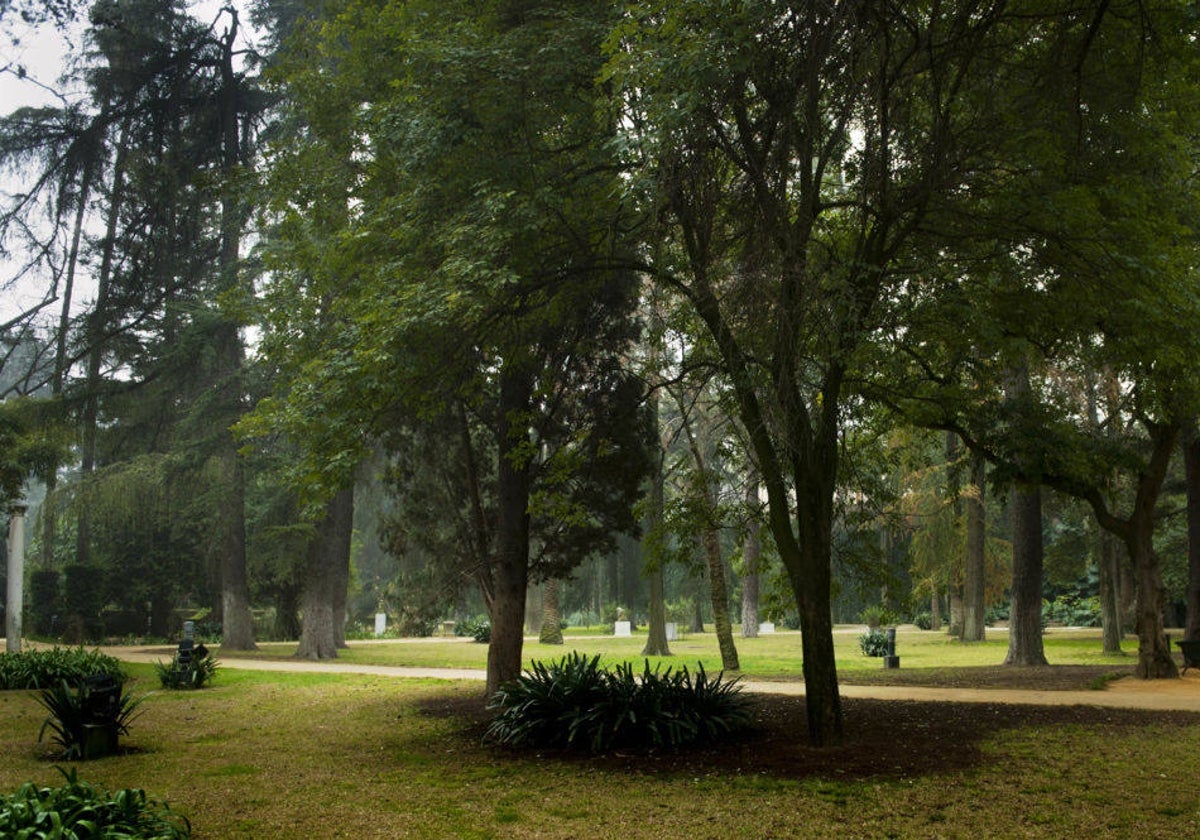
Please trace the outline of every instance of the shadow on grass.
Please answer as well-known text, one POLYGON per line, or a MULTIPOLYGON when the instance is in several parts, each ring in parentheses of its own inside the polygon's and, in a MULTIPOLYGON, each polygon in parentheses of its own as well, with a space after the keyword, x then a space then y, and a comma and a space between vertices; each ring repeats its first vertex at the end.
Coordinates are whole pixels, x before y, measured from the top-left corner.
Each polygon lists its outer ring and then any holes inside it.
POLYGON ((1194 727, 1200 723, 1200 714, 1184 712, 1153 712, 1085 706, 1049 706, 842 699, 846 736, 839 746, 818 749, 808 746, 805 701, 802 697, 754 695, 755 729, 727 742, 686 751, 626 750, 599 756, 554 750, 518 751, 480 745, 490 714, 479 697, 431 697, 419 705, 421 714, 455 719, 455 736, 469 741, 491 756, 517 761, 553 761, 620 774, 644 774, 658 777, 755 776, 781 780, 832 779, 850 781, 881 778, 906 778, 957 773, 996 762, 996 753, 986 754, 982 744, 1003 731, 1054 726, 1077 726, 1097 729, 1097 736, 1151 726, 1194 727))

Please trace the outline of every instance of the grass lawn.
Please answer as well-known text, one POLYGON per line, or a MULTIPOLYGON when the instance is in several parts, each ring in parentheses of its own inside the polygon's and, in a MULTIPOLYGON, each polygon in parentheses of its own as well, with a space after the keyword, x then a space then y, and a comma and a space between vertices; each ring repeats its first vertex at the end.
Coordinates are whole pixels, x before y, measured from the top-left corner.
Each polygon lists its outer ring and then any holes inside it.
MULTIPOLYGON (((129 665, 136 693, 151 692, 122 744, 127 753, 77 765, 81 779, 109 789, 139 786, 191 819, 195 838, 629 838, 1130 837, 1200 837, 1200 715, 1076 707, 1046 708, 846 699, 847 741, 840 747, 817 751, 805 745, 802 698, 764 697, 756 700, 757 732, 731 744, 684 754, 637 752, 599 758, 507 752, 482 743, 480 683, 363 676, 220 670, 213 685, 195 693, 159 691, 151 665, 129 665)), ((25 780, 55 786, 60 780, 48 744, 36 743, 44 713, 31 692, 0 692, 0 790, 11 793, 25 780)), ((998 633, 985 645, 958 645, 938 633, 900 632, 901 674, 954 675, 983 683, 1002 661, 1006 640, 998 633)), ((482 667, 486 648, 468 641, 411 641, 353 645, 345 661, 482 667)), ((789 678, 799 671, 799 636, 779 635, 738 642, 746 676, 789 678)), ((1046 647, 1052 664, 1128 668, 1135 656, 1100 657, 1097 631, 1050 630, 1046 647)), ((591 637, 559 648, 527 643, 529 658, 554 658, 571 648, 637 660, 644 640, 591 637)), ((859 654, 856 631, 837 635, 839 665, 846 680, 882 673, 879 661, 859 654)), ((709 633, 675 643, 673 666, 701 659, 716 671, 715 640, 709 633)), ((289 655, 291 646, 266 647, 261 655, 289 655)))
MULTIPOLYGON (((844 683, 889 681, 946 684, 948 669, 1000 666, 1007 651, 1008 638, 1005 630, 989 630, 987 642, 964 645, 943 633, 902 627, 897 634, 897 652, 901 659, 901 671, 883 672, 880 659, 863 656, 858 641, 862 628, 842 626, 834 634, 839 679, 844 683)), ((342 652, 338 661, 356 664, 485 669, 487 646, 467 639, 434 637, 426 639, 350 642, 350 649, 342 652)), ((1099 629, 1049 628, 1045 636, 1045 652, 1051 665, 1090 666, 1089 674, 1098 669, 1125 673, 1136 661, 1136 639, 1125 640, 1126 654, 1106 655, 1101 652, 1099 629)), ((801 669, 801 640, 799 632, 780 632, 748 640, 734 634, 743 676, 755 679, 800 679, 801 669)), ((644 630, 628 638, 615 638, 610 635, 577 634, 568 628, 563 646, 543 645, 534 637, 527 637, 524 649, 525 661, 556 659, 573 650, 589 654, 601 653, 606 664, 630 660, 640 666, 646 638, 644 630)), ((711 631, 692 635, 671 643, 672 657, 651 657, 651 665, 695 668, 698 661, 712 674, 722 669, 715 636, 711 631)), ((296 643, 260 643, 260 650, 250 654, 220 652, 221 657, 288 658, 296 651, 296 643)), ((1078 685, 1049 686, 1086 688, 1091 677, 1083 675, 1078 685)))

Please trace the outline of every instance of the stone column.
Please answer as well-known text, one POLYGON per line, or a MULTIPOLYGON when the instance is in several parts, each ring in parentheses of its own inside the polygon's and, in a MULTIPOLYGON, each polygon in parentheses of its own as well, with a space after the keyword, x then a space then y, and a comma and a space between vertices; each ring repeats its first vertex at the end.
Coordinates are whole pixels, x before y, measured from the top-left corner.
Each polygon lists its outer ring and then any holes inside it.
POLYGON ((23 601, 24 552, 25 548, 24 523, 26 509, 23 504, 14 504, 10 509, 10 515, 8 533, 6 621, 6 651, 12 653, 19 653, 21 648, 23 601))

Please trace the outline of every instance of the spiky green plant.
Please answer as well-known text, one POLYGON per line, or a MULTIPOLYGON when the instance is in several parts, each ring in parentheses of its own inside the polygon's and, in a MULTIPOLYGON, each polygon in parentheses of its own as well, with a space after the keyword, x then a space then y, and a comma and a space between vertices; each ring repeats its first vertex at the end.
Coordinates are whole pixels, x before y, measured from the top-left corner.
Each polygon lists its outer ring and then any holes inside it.
POLYGON ((177 652, 166 665, 160 660, 155 663, 156 672, 164 689, 198 689, 210 682, 219 666, 218 660, 210 654, 196 655, 182 663, 177 652))
POLYGON ((142 698, 134 698, 117 683, 113 686, 102 686, 86 680, 76 686, 71 686, 65 679, 56 686, 42 690, 37 697, 38 702, 48 711, 48 716, 39 732, 39 742, 50 732, 52 742, 61 746, 65 759, 86 758, 87 727, 100 727, 110 734, 114 742, 119 734, 128 734, 128 726, 137 715, 142 698))
POLYGON ((590 658, 575 652, 548 664, 536 660, 521 677, 501 687, 491 705, 500 711, 486 733, 491 740, 511 746, 555 746, 601 752, 620 746, 643 744, 664 747, 679 747, 702 740, 722 737, 749 726, 751 719, 748 704, 735 680, 708 677, 702 665, 694 676, 685 666, 678 671, 651 669, 648 659, 639 677, 629 662, 618 665, 612 672, 599 667, 599 654, 590 658))

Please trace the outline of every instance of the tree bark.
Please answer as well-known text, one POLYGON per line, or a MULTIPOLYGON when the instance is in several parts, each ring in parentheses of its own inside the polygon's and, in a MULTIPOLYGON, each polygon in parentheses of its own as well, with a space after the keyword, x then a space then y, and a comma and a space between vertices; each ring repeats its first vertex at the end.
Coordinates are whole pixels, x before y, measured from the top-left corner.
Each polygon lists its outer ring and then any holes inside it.
POLYGON ((935 588, 930 597, 930 629, 934 631, 941 631, 942 620, 940 608, 940 597, 938 592, 935 588))
POLYGON ((1187 501, 1188 566, 1187 613, 1184 638, 1188 640, 1200 639, 1200 437, 1193 422, 1183 442, 1187 501))
POLYGON ((353 486, 338 491, 326 505, 324 516, 317 526, 316 534, 308 548, 301 608, 302 612, 301 631, 296 657, 311 659, 323 659, 336 658, 339 645, 337 598, 338 589, 342 590, 342 602, 344 611, 345 579, 341 569, 348 564, 353 526, 353 486))
POLYGON ((1123 624, 1121 615, 1119 594, 1120 584, 1121 542, 1107 530, 1101 529, 1098 535, 1097 557, 1099 572, 1099 594, 1101 610, 1102 636, 1102 652, 1115 654, 1121 652, 1121 641, 1123 637, 1123 624))
POLYGON ((743 549, 743 556, 745 564, 745 573, 742 579, 742 637, 747 638, 757 638, 759 626, 759 567, 761 556, 760 524, 757 518, 758 494, 758 483, 755 477, 747 482, 746 499, 750 512, 743 549))
POLYGON ((725 671, 736 671, 740 669, 739 659, 733 636, 729 612, 728 593, 725 577, 725 570, 720 551, 719 531, 712 527, 705 529, 703 537, 707 573, 717 639, 722 658, 722 666, 725 671))
POLYGON ((549 579, 544 582, 543 597, 542 625, 538 640, 543 644, 560 645, 564 643, 561 625, 560 606, 560 581, 556 579, 549 579))
POLYGON ((1028 667, 1048 664, 1044 654, 1041 611, 1043 576, 1043 549, 1041 491, 1039 485, 1019 483, 1013 485, 1012 495, 1013 541, 1012 600, 1010 617, 1009 644, 1005 665, 1028 667))
POLYGON ((520 677, 523 642, 525 598, 528 583, 530 466, 528 458, 529 434, 522 417, 532 399, 532 382, 528 374, 517 369, 517 362, 505 360, 500 373, 500 395, 498 427, 497 482, 498 508, 497 547, 491 615, 492 633, 488 651, 486 692, 490 697, 503 684, 520 677))
POLYGON ((963 642, 981 642, 985 640, 985 589, 986 527, 984 498, 986 475, 986 464, 982 457, 973 453, 970 458, 971 470, 971 491, 966 501, 966 561, 964 591, 962 638, 963 642))

